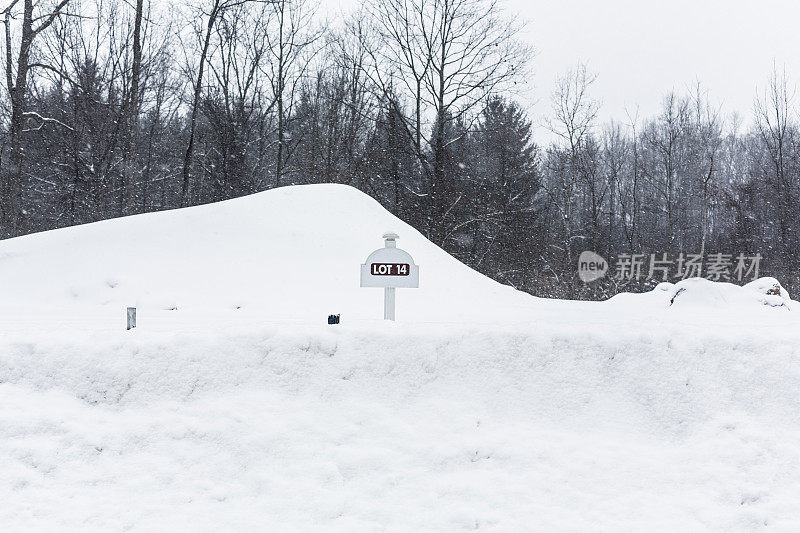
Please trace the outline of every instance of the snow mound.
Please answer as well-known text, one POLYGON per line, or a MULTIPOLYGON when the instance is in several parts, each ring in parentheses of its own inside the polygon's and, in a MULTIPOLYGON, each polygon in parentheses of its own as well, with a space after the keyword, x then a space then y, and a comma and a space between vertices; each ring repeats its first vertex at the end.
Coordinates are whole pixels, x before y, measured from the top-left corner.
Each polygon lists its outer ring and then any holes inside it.
POLYGON ((369 254, 384 245, 381 235, 390 230, 400 234, 398 246, 410 253, 420 268, 420 288, 397 290, 397 319, 405 323, 474 324, 543 323, 569 328, 578 318, 582 324, 600 324, 610 312, 622 322, 681 320, 714 322, 717 318, 703 310, 723 308, 740 314, 738 324, 766 319, 753 301, 787 310, 791 305, 787 295, 767 294, 776 281, 766 278, 747 290, 728 284, 689 280, 674 285, 662 283, 653 293, 617 295, 608 302, 573 302, 539 299, 500 284, 468 268, 357 189, 343 185, 324 184, 280 188, 224 202, 185 209, 138 215, 0 241, 0 279, 7 280, 0 301, 0 320, 14 326, 0 331, 0 335, 20 337, 45 330, 51 336, 117 331, 124 326, 125 307, 136 307, 140 327, 168 332, 183 332, 236 327, 249 328, 267 323, 318 324, 332 314, 341 314, 343 324, 381 320, 383 290, 359 287, 360 266, 369 254), (675 291, 691 290, 669 305, 675 291))
POLYGON ((786 310, 790 310, 792 301, 787 292, 775 278, 764 277, 742 286, 721 282, 714 282, 701 278, 692 278, 683 280, 674 285, 663 283, 656 287, 653 292, 662 291, 669 293, 669 304, 672 309, 678 309, 682 310, 696 308, 715 310, 737 309, 742 310, 751 309, 756 306, 780 307, 786 310))
POLYGON ((774 277, 764 277, 744 285, 744 289, 753 291, 762 296, 758 300, 765 305, 774 307, 789 306, 792 301, 789 294, 774 277))
POLYGON ((236 312, 264 319, 323 321, 328 314, 341 313, 344 320, 382 317, 382 290, 359 288, 359 266, 372 251, 385 245, 380 236, 389 229, 400 234, 398 246, 408 251, 421 267, 420 289, 398 290, 398 318, 409 320, 459 320, 479 317, 490 300, 493 313, 513 317, 520 307, 531 307, 536 299, 498 283, 466 267, 355 188, 342 185, 311 185, 281 188, 228 201, 185 209, 145 214, 45 232, 0 242, 0 279, 12 281, 4 285, 0 313, 19 317, 24 312, 33 320, 48 312, 75 317, 120 317, 126 306, 137 306, 141 321, 172 315, 216 316, 222 321, 232 321, 236 312))

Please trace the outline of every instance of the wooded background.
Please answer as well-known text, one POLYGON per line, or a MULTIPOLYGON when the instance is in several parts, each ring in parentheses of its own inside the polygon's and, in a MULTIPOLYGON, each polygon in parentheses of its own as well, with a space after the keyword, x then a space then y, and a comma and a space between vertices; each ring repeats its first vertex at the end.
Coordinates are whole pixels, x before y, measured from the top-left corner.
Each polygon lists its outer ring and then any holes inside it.
POLYGON ((501 282, 541 296, 602 299, 622 290, 643 290, 656 282, 606 279, 587 285, 577 280, 577 258, 582 250, 593 250, 612 260, 622 254, 762 254, 761 274, 776 276, 791 291, 800 288, 799 131, 792 84, 777 66, 755 98, 751 116, 727 115, 699 85, 687 94, 667 93, 657 117, 627 116, 603 125, 597 122, 599 103, 592 95, 593 74, 583 65, 568 66, 548 95, 553 108, 544 124, 552 141, 538 146, 532 139, 534 124, 514 98, 535 67, 532 50, 519 40, 520 25, 491 0, 368 0, 344 21, 324 21, 311 0, 205 0, 152 4, 137 0, 11 0, 2 11, 5 88, 0 99, 1 234, 6 237, 132 214, 219 201, 285 185, 341 182, 361 189, 463 262, 501 282))

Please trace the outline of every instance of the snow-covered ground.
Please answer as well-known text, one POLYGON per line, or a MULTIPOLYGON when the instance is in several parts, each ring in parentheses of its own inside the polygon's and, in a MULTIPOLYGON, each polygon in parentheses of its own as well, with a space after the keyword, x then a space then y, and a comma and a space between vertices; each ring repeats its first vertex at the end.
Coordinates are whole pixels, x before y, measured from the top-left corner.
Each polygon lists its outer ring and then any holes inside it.
POLYGON ((3 530, 284 531, 400 531, 482 529, 501 531, 639 531, 800 530, 800 305, 772 289, 771 279, 744 288, 694 279, 601 303, 542 300, 506 288, 466 268, 354 188, 321 185, 280 189, 214 205, 126 218, 0 242, 0 526, 3 530), (398 289, 398 322, 382 322, 382 290, 358 288, 359 266, 388 229, 400 234, 399 246, 412 254, 420 268, 420 289, 398 289), (139 328, 125 332, 125 306, 137 306, 139 328), (326 325, 328 313, 342 313, 341 325, 326 325))

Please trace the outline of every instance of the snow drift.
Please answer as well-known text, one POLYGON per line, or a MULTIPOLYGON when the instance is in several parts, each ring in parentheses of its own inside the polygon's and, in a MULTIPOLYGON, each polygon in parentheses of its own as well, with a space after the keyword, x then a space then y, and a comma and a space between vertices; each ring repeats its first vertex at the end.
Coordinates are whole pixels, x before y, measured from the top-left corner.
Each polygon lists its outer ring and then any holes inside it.
POLYGON ((382 291, 359 289, 359 267, 370 252, 384 245, 381 236, 388 229, 400 233, 399 247, 409 250, 422 268, 422 294, 412 290, 400 291, 398 302, 402 319, 481 317, 486 301, 493 302, 492 313, 514 314, 519 306, 531 306, 532 299, 472 271, 426 240, 421 234, 383 209, 377 202, 352 187, 337 185, 318 185, 283 188, 229 201, 186 209, 140 215, 32 235, 0 243, 0 277, 12 281, 5 286, 0 312, 37 314, 45 302, 48 309, 66 309, 72 317, 77 313, 118 316, 124 306, 136 306, 143 321, 171 310, 204 316, 240 311, 265 318, 323 320, 330 312, 341 312, 346 319, 380 317, 382 291))
POLYGON ((6 530, 392 530, 614 530, 683 531, 775 529, 788 532, 800 528, 796 503, 800 488, 800 331, 795 303, 768 278, 744 287, 693 280, 661 285, 648 294, 619 296, 602 303, 541 300, 513 291, 463 266, 358 191, 342 186, 310 186, 281 189, 219 204, 115 220, 0 242, 0 272, 5 280, 0 312, 0 524, 6 530), (389 228, 401 234, 399 244, 421 265, 420 289, 398 290, 398 324, 381 322, 381 290, 358 288, 358 266, 389 228), (140 328, 124 331, 124 306, 139 306, 140 328), (329 312, 342 312, 341 326, 324 325, 329 312))

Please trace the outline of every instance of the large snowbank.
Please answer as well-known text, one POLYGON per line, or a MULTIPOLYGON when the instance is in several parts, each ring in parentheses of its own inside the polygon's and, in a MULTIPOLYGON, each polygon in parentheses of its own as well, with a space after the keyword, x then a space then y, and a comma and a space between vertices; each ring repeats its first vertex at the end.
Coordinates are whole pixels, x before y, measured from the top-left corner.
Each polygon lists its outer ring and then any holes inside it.
POLYGON ((8 280, 0 306, 0 312, 34 315, 66 308, 68 316, 120 316, 125 306, 137 306, 144 321, 166 310, 177 309, 181 315, 221 316, 223 320, 234 312, 263 318, 324 320, 329 312, 341 312, 348 320, 381 316, 381 289, 359 289, 359 266, 372 251, 385 245, 380 236, 389 229, 400 233, 399 247, 409 250, 421 268, 421 291, 408 290, 398 293, 399 318, 419 320, 448 317, 452 319, 482 316, 487 301, 493 302, 492 312, 512 315, 518 306, 531 306, 532 299, 470 270, 428 241, 418 232, 384 210, 377 202, 352 187, 337 185, 319 185, 283 188, 225 202, 185 209, 140 215, 37 234, 0 243, 0 278, 8 280))
POLYGON ((516 328, 455 326, 443 333, 437 326, 397 326, 290 329, 269 327, 243 334, 169 339, 143 330, 123 342, 4 345, 0 379, 0 521, 11 530, 35 526, 83 529, 232 530, 453 530, 483 528, 494 530, 753 530, 769 526, 787 532, 800 526, 796 497, 800 492, 800 377, 797 342, 740 337, 735 340, 643 332, 565 333, 516 328))
POLYGON ((393 530, 649 530, 800 530, 797 496, 800 492, 800 331, 795 304, 768 279, 743 288, 691 279, 641 295, 622 295, 604 303, 538 300, 497 284, 459 264, 357 191, 339 185, 283 189, 211 206, 127 218, 0 242, 0 273, 6 281, 0 309, 0 520, 4 530, 393 530), (391 228, 421 267, 421 289, 398 291, 398 324, 381 322, 380 290, 358 288, 358 265, 391 228), (140 311, 140 328, 124 331, 124 306, 136 304, 140 311), (343 324, 332 328, 323 323, 328 312, 343 312, 343 324))

